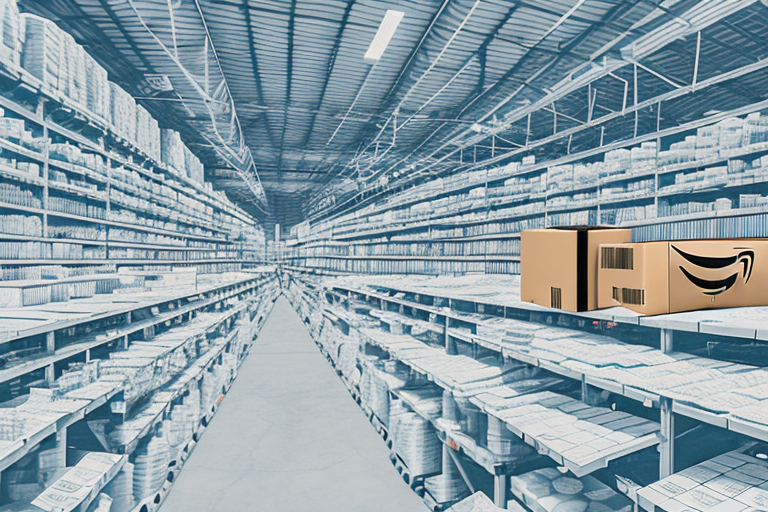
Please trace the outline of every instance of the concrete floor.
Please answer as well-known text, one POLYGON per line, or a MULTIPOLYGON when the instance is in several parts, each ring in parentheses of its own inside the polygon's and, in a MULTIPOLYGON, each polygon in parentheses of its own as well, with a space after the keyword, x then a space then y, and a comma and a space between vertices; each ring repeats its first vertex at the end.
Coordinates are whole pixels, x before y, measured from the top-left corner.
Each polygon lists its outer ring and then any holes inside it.
POLYGON ((401 479, 389 461, 387 448, 309 336, 304 326, 285 298, 281 296, 258 337, 235 382, 184 468, 160 512, 412 512, 424 512, 428 509, 401 479))

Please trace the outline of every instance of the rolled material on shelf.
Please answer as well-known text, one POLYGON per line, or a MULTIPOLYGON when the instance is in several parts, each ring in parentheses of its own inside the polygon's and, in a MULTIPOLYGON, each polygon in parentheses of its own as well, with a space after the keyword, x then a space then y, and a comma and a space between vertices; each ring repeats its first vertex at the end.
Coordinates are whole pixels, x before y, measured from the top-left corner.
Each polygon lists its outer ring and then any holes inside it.
POLYGON ((390 411, 389 386, 384 377, 385 373, 375 367, 373 361, 364 361, 362 365, 362 373, 360 383, 360 389, 363 400, 381 422, 386 426, 390 427, 390 411))
POLYGON ((134 462, 133 494, 136 501, 140 501, 160 489, 165 481, 167 476, 168 467, 171 460, 168 443, 161 437, 153 437, 149 442, 137 455, 134 462))
POLYGON ((121 470, 108 485, 104 487, 104 492, 112 498, 112 502, 110 512, 129 512, 133 509, 135 502, 133 494, 134 464, 126 462, 121 470))
POLYGON ((393 416, 390 421, 390 433, 392 437, 395 451, 407 466, 412 477, 419 475, 430 475, 440 471, 440 456, 442 444, 429 421, 414 413, 404 411, 393 416))

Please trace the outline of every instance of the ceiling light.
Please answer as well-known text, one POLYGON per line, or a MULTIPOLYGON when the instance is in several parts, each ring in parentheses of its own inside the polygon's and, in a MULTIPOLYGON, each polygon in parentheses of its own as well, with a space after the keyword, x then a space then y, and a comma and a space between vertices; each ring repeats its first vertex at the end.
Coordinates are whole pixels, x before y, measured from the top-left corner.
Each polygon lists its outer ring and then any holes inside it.
POLYGON ((404 15, 404 12, 392 10, 387 10, 383 19, 364 57, 365 61, 376 62, 381 58, 395 32, 404 15))

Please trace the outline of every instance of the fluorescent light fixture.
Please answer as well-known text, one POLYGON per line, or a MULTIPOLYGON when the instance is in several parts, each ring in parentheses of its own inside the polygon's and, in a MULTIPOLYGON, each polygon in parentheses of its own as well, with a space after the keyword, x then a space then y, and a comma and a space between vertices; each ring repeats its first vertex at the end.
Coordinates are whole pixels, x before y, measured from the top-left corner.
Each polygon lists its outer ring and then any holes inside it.
POLYGON ((404 15, 404 12, 392 10, 387 10, 383 19, 364 57, 365 61, 375 62, 380 59, 387 47, 404 15))

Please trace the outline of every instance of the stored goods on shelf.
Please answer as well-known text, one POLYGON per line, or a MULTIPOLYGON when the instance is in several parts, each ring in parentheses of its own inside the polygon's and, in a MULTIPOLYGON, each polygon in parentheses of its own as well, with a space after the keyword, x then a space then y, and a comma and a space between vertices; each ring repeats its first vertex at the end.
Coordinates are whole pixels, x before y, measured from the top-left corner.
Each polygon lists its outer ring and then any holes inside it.
POLYGON ((621 495, 591 476, 583 477, 579 479, 564 475, 554 468, 546 468, 511 477, 511 488, 513 493, 527 506, 535 512, 586 511, 599 510, 603 512, 630 512, 634 509, 632 502, 626 497, 621 495))
POLYGON ((180 135, 177 131, 168 129, 161 129, 161 151, 162 161, 167 165, 175 170, 178 174, 186 175, 185 168, 185 158, 184 150, 186 149, 181 139, 180 135))
POLYGON ((87 454, 55 483, 36 498, 32 504, 47 512, 69 512, 79 508, 84 511, 96 499, 103 488, 120 470, 127 459, 126 455, 92 452, 87 454))
POLYGON ((130 142, 135 143, 137 125, 136 121, 137 113, 137 106, 133 97, 119 86, 109 81, 110 114, 110 118, 113 129, 117 135, 130 142))
POLYGON ((598 245, 602 243, 613 243, 628 242, 631 237, 631 230, 584 226, 580 227, 524 231, 521 235, 521 300, 549 307, 553 307, 570 311, 587 311, 598 308, 597 292, 598 281, 598 245))
POLYGON ((60 68, 63 59, 64 41, 65 33, 51 21, 24 12, 20 19, 23 32, 23 42, 21 58, 21 64, 24 69, 44 83, 52 91, 59 90, 59 81, 61 73, 60 68))
POLYGON ((0 0, 0 27, 0 61, 15 67, 20 64, 21 48, 21 34, 22 28, 19 12, 15 0, 0 0))
POLYGON ((726 512, 739 511, 764 510, 768 505, 768 492, 765 487, 768 482, 768 465, 765 459, 765 447, 752 444, 741 449, 728 452, 681 471, 637 491, 638 503, 642 510, 654 512, 702 512, 713 510, 726 512))
POLYGON ((600 244, 599 253, 598 288, 598 307, 608 307, 621 305, 639 313, 651 315, 710 308, 768 305, 768 241, 741 239, 727 240, 690 240, 670 242, 651 242, 624 244, 600 244))

